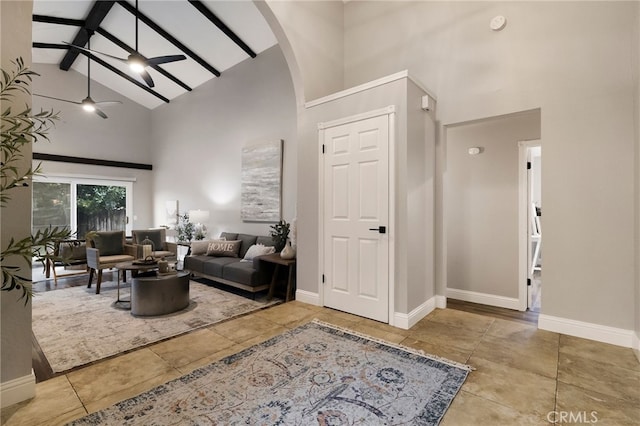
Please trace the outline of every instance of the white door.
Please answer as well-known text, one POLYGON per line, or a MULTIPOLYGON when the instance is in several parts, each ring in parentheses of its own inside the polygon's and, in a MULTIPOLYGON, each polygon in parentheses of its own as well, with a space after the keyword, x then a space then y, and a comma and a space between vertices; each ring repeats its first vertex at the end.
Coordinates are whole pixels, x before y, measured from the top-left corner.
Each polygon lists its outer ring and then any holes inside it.
POLYGON ((323 277, 323 294, 325 306, 387 323, 389 319, 389 169, 389 115, 382 115, 324 129, 323 139, 324 211, 323 256, 324 260, 323 277))

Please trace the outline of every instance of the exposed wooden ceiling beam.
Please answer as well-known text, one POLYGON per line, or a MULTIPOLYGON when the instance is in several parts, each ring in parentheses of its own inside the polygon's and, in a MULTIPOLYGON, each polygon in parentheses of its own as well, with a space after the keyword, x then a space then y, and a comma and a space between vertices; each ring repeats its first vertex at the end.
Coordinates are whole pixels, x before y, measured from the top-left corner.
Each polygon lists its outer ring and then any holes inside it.
POLYGON ((209 20, 215 25, 226 35, 248 54, 250 57, 254 58, 258 55, 242 40, 223 22, 210 10, 199 0, 188 0, 191 5, 192 5, 199 11, 209 20))
MULTIPOLYGON (((194 60, 203 67, 218 77, 220 76, 220 72, 208 63, 194 52, 172 36, 144 14, 138 10, 137 15, 140 20, 183 52, 194 60)), ((119 1, 116 2, 136 17, 136 8, 124 0, 118 0, 119 1)))
POLYGON ((73 19, 40 15, 35 14, 31 17, 33 22, 37 22, 55 24, 74 26, 80 27, 84 27, 86 21, 82 20, 73 19))
MULTIPOLYGON (((86 45, 89 38, 89 32, 94 31, 98 28, 114 4, 115 0, 101 0, 95 2, 92 8, 86 17, 84 27, 79 30, 71 44, 83 47, 86 45)), ((60 69, 67 71, 70 69, 73 63, 78 56, 80 51, 76 49, 70 49, 60 63, 60 69)))
POLYGON ((150 88, 145 84, 135 79, 96 56, 83 51, 79 51, 67 45, 60 44, 33 42, 32 45, 35 48, 58 49, 63 49, 74 50, 85 55, 93 61, 99 64, 123 78, 124 78, 132 83, 163 101, 169 104, 170 100, 164 96, 150 88))
MULTIPOLYGON (((134 53, 136 51, 134 49, 112 34, 100 27, 95 31, 123 49, 130 53, 134 53)), ((192 91, 192 88, 185 83, 180 80, 176 77, 162 68, 158 65, 149 65, 163 75, 177 84, 183 88, 188 91, 192 91)), ((146 61, 147 58, 143 56, 146 61)))

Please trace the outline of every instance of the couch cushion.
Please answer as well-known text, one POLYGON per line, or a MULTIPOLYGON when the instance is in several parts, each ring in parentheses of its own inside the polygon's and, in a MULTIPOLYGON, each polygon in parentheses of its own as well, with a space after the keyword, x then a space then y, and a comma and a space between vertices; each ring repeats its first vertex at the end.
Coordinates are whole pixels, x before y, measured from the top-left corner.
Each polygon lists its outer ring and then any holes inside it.
POLYGON ((184 269, 196 273, 204 273, 204 263, 212 258, 205 255, 198 255, 196 256, 186 256, 184 260, 184 269))
POLYGON ((239 262, 238 258, 226 257, 206 257, 209 259, 203 263, 203 269, 202 273, 212 276, 217 277, 223 277, 223 268, 230 264, 239 262))
POLYGON ((212 240, 208 246, 206 254, 208 256, 238 257, 238 254, 242 241, 238 240, 231 241, 227 240, 212 240))
POLYGON ((237 239, 242 241, 242 243, 240 247, 239 256, 241 258, 243 258, 247 251, 251 246, 255 244, 257 237, 258 236, 246 234, 238 234, 238 235, 237 239))
POLYGON ((267 284, 269 283, 269 279, 253 268, 253 263, 249 262, 242 262, 236 261, 236 262, 225 265, 222 272, 222 278, 235 282, 255 287, 255 286, 267 284))
POLYGON ((255 244, 261 244, 265 246, 274 246, 275 248, 275 243, 272 238, 271 236, 258 236, 255 244))
POLYGON ((220 239, 233 240, 237 240, 238 235, 239 234, 235 233, 222 232, 220 235, 220 239))
POLYGON ((91 240, 91 246, 100 250, 100 257, 105 256, 124 254, 124 242, 125 240, 124 231, 101 231, 95 233, 95 236, 91 240))

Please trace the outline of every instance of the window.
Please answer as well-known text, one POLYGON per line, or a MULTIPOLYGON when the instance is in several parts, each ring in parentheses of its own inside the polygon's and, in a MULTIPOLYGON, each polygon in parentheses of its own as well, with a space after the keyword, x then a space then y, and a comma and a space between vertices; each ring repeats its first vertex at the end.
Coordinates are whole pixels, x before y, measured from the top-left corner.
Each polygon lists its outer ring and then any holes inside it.
POLYGON ((33 187, 33 200, 32 231, 36 232, 49 226, 68 227, 81 239, 90 231, 125 230, 128 235, 132 231, 129 219, 131 215, 132 182, 104 179, 61 177, 34 178, 33 187))

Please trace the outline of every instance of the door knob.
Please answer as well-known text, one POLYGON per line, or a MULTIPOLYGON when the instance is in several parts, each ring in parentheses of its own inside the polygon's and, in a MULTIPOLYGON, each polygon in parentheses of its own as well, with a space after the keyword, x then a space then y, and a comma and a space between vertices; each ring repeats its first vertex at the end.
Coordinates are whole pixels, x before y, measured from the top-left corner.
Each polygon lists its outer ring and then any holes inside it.
POLYGON ((386 226, 380 226, 377 228, 369 228, 369 230, 374 231, 376 231, 380 233, 381 234, 385 234, 386 232, 386 226))

